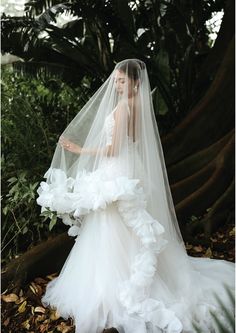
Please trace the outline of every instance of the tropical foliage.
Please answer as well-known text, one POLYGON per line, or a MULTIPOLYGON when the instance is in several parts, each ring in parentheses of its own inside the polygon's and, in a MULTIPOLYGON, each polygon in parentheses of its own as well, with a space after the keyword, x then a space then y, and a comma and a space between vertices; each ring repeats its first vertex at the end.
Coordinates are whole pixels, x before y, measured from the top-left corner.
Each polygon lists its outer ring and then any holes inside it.
POLYGON ((80 87, 73 89, 58 79, 51 78, 50 80, 33 79, 26 76, 22 77, 7 67, 2 71, 2 156, 1 160, 2 172, 2 209, 3 213, 2 224, 2 247, 3 255, 10 257, 17 253, 25 250, 31 244, 45 238, 48 228, 39 217, 40 211, 36 203, 36 191, 40 180, 51 160, 58 137, 70 120, 85 102, 81 97, 81 91, 80 87), (20 241, 24 238, 24 242, 20 241))
POLYGON ((212 13, 223 9, 225 5, 224 1, 162 1, 158 0, 144 1, 109 0, 97 1, 85 0, 62 3, 58 0, 27 2, 25 9, 25 17, 2 17, 2 48, 4 52, 9 52, 23 58, 26 62, 15 63, 15 68, 23 70, 31 73, 50 77, 52 73, 58 75, 64 79, 77 85, 89 81, 92 91, 96 89, 111 71, 115 63, 125 58, 139 58, 144 60, 147 64, 153 89, 158 88, 158 109, 160 113, 168 113, 168 125, 173 126, 190 108, 197 94, 201 93, 201 87, 193 93, 194 83, 198 74, 199 68, 209 49, 208 31, 206 27, 206 21, 211 18, 212 13), (63 13, 68 15, 66 24, 60 23, 60 18, 63 13))

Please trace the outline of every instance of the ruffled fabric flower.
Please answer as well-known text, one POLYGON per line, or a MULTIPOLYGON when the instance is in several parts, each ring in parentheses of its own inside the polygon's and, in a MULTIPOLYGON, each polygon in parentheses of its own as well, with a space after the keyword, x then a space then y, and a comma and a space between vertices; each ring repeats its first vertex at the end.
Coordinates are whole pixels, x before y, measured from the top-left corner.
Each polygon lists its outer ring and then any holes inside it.
POLYGON ((40 196, 36 200, 38 204, 42 206, 41 213, 48 207, 53 211, 60 213, 67 213, 71 212, 71 205, 68 200, 67 193, 71 192, 73 188, 74 182, 74 178, 67 178, 65 172, 60 169, 54 169, 50 169, 45 173, 44 177, 49 179, 50 183, 45 182, 41 182, 37 192, 40 196))

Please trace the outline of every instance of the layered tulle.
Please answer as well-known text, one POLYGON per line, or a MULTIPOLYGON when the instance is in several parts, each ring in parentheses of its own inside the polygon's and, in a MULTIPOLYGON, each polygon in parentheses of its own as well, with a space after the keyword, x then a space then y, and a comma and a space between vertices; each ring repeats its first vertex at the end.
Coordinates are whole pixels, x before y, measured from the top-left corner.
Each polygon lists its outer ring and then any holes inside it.
MULTIPOLYGON (((43 304, 55 307, 64 318, 73 317, 76 327, 76 332, 80 333, 101 332, 106 327, 115 327, 126 333, 166 332, 170 333, 193 332, 192 322, 201 326, 204 332, 217 332, 209 311, 216 312, 218 319, 223 314, 214 297, 214 291, 228 307, 233 312, 229 299, 223 287, 223 283, 228 284, 233 290, 233 264, 228 262, 203 258, 194 258, 188 257, 192 268, 188 276, 181 275, 181 258, 178 258, 178 249, 176 248, 176 259, 179 263, 178 271, 173 267, 172 276, 165 276, 164 268, 165 257, 172 253, 170 249, 174 246, 165 239, 165 230, 160 221, 155 220, 148 212, 145 194, 139 180, 122 176, 121 169, 112 167, 113 160, 94 172, 78 172, 76 179, 71 178, 67 179, 62 170, 50 169, 46 176, 51 178, 51 184, 41 183, 38 201, 44 211, 46 207, 58 211, 64 222, 70 226, 68 233, 72 236, 78 236, 59 276, 48 284, 46 293, 42 299, 43 304), (179 287, 174 288, 174 282, 179 287)), ((226 317, 221 319, 227 323, 226 317)))

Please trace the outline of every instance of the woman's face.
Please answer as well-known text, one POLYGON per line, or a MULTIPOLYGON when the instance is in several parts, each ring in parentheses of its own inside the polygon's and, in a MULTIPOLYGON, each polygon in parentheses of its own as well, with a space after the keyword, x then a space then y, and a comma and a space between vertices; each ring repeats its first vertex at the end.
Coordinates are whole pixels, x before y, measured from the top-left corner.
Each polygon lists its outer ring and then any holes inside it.
POLYGON ((128 88, 128 94, 129 96, 132 95, 132 82, 131 80, 125 73, 118 70, 116 70, 115 73, 115 85, 117 93, 121 95, 125 92, 123 91, 128 88))

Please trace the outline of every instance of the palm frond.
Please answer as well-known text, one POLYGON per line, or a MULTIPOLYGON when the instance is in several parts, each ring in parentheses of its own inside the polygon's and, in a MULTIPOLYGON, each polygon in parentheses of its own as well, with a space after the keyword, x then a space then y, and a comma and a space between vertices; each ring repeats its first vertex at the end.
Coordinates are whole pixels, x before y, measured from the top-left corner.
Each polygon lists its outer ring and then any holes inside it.
MULTIPOLYGON (((231 333, 235 332, 235 317, 232 311, 232 310, 235 306, 235 297, 234 292, 230 289, 228 285, 224 284, 224 287, 229 297, 230 304, 227 303, 227 305, 222 302, 222 301, 216 293, 214 293, 215 298, 218 305, 221 310, 222 315, 225 319, 226 322, 227 320, 227 324, 223 323, 222 321, 215 312, 211 311, 210 312, 213 321, 217 327, 219 333, 231 333)), ((194 323, 193 324, 194 330, 198 333, 204 333, 199 326, 194 323)))
POLYGON ((24 75, 26 74, 35 78, 46 80, 52 78, 52 77, 60 79, 68 83, 72 84, 80 82, 82 78, 84 73, 74 71, 74 67, 70 67, 59 63, 51 63, 43 61, 30 61, 26 62, 19 61, 12 63, 14 71, 20 75, 24 75))
POLYGON ((32 17, 40 15, 41 13, 49 8, 54 6, 59 5, 62 3, 60 0, 30 0, 25 3, 25 11, 27 14, 28 15, 32 17))
POLYGON ((57 22, 56 17, 59 16, 57 15, 66 11, 70 11, 71 7, 69 4, 64 4, 62 3, 51 7, 47 9, 40 15, 39 16, 36 21, 39 31, 45 30, 51 23, 52 22, 56 23, 57 22))

